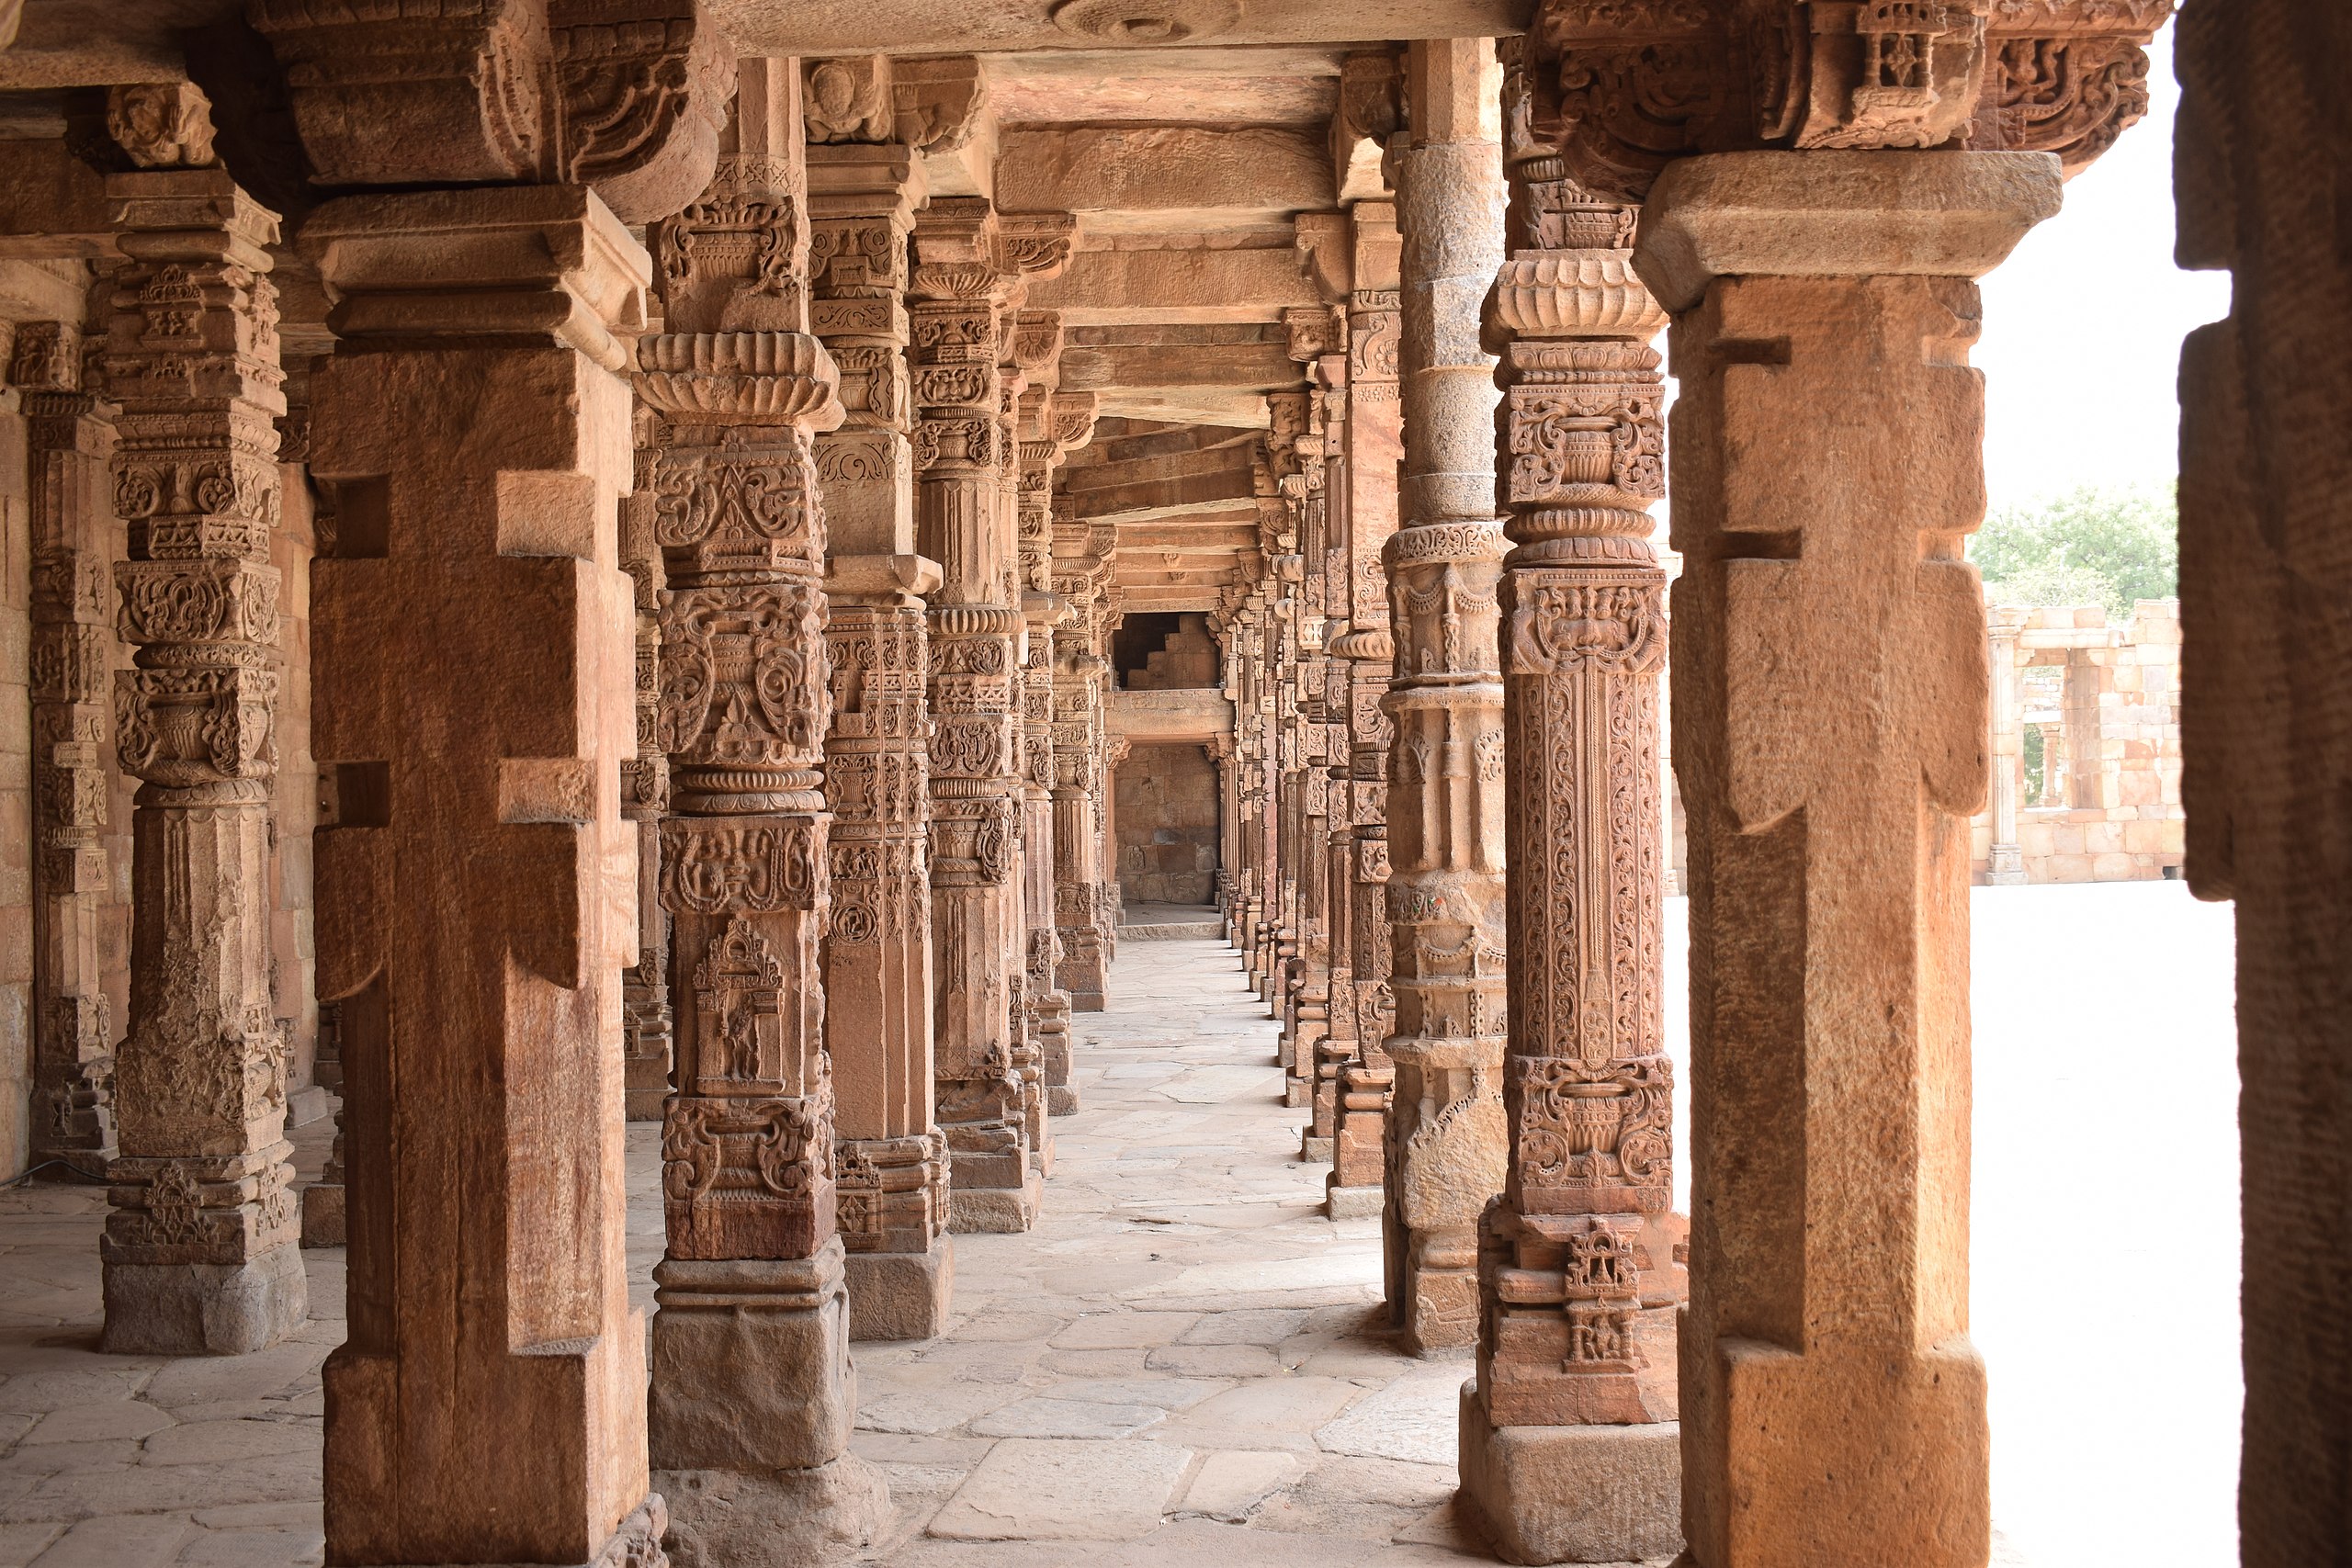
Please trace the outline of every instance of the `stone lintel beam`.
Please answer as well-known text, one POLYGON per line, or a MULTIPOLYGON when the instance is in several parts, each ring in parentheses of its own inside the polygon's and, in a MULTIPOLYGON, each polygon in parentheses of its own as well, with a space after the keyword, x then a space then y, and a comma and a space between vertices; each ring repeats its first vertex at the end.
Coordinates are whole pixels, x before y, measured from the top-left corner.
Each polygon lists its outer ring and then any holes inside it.
MULTIPOLYGON (((62 139, 11 142, 8 158, 0 161, 0 259, 89 257, 116 253, 114 232, 106 200, 103 177, 74 155, 62 139)), ((32 314, 23 319, 53 319, 80 321, 83 305, 77 298, 71 310, 32 314)))
POLYGON ((1134 514, 1159 514, 1212 504, 1222 511, 1235 502, 1248 502, 1253 494, 1253 473, 1246 446, 1228 446, 1194 454, 1100 465, 1077 473, 1064 490, 1075 517, 1091 519, 1134 514))
POLYGON ((1117 399, 1146 389, 1218 389, 1260 392, 1293 389, 1300 380, 1299 367, 1289 359, 1284 343, 1220 344, 1072 344, 1063 353, 1062 389, 1104 393, 1106 412, 1117 399))
POLYGON ((1032 305, 1058 310, 1068 327, 1173 323, 1276 322, 1285 310, 1319 305, 1322 299, 1313 280, 1303 274, 1297 251, 1288 246, 1220 250, 1194 243, 1182 242, 1147 248, 1082 251, 1060 278, 1032 288, 1032 305))
POLYGON ((1242 6, 1230 0, 1161 0, 1156 5, 1108 3, 1091 0, 1053 7, 1038 5, 972 4, 970 0, 904 0, 884 6, 868 0, 806 0, 786 7, 760 0, 714 0, 714 6, 745 52, 775 55, 882 52, 914 54, 971 50, 987 52, 1080 48, 1142 41, 1230 45, 1326 42, 1336 39, 1504 36, 1524 29, 1535 6, 1528 0, 1283 0, 1283 4, 1242 6), (1156 35, 1126 31, 1129 23, 1148 20, 1165 24, 1156 35))
POLYGON ((1276 216, 1330 209, 1338 194, 1321 140, 1306 131, 1266 127, 1223 130, 1196 126, 1114 126, 1012 130, 1003 133, 997 175, 999 199, 1007 210, 1070 211, 1085 216, 1091 231, 1200 230, 1247 214, 1276 216))

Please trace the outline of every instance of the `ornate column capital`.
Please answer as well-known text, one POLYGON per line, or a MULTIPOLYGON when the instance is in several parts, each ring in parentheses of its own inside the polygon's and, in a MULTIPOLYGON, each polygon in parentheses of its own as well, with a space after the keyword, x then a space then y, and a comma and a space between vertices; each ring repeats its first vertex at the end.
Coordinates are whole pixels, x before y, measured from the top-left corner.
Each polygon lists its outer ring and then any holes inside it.
POLYGON ((2173 10, 2169 0, 1544 0, 1526 36, 1532 66, 1526 91, 1506 101, 1507 116, 1524 117, 1524 131, 1559 145, 1572 176, 1594 190, 1638 201, 1669 162, 1689 154, 1776 149, 1890 150, 1947 147, 2054 152, 2070 175, 2086 166, 2147 109, 2145 44, 2173 10))

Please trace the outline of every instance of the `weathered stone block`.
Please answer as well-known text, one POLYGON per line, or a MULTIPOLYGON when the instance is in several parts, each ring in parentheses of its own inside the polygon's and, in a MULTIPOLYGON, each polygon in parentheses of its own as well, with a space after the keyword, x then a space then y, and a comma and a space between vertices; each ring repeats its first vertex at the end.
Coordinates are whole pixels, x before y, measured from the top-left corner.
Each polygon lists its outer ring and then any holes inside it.
POLYGON ((1496 1427, 1488 1421, 1475 1382, 1465 1382, 1461 1393, 1459 1438, 1460 1499, 1499 1556, 1514 1563, 1629 1562, 1670 1557, 1681 1549, 1679 1423, 1618 1426, 1496 1427))

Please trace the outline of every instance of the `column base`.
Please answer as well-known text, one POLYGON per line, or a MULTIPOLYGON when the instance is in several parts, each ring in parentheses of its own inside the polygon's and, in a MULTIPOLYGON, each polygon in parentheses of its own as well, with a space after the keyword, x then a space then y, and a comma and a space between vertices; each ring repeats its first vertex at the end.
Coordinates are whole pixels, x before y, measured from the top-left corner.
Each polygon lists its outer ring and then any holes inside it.
MULTIPOLYGON (((720 1470, 754 1482, 784 1471, 814 1470, 846 1454, 854 1418, 856 1377, 848 1352, 848 1308, 842 1243, 835 1236, 810 1259, 710 1261, 665 1258, 655 1269, 657 1308, 650 1331, 651 1372, 648 1406, 650 1458, 656 1470, 699 1475, 720 1470)), ((660 1483, 675 1517, 685 1517, 678 1491, 660 1483)))
POLYGON ((1347 1186, 1340 1184, 1335 1172, 1327 1180, 1327 1194, 1324 1206, 1327 1216, 1334 1220, 1352 1218, 1378 1217, 1383 1213, 1385 1201, 1385 1190, 1384 1186, 1347 1186))
POLYGON ((1102 991, 1073 990, 1069 993, 1073 1012, 1101 1012, 1106 1010, 1106 994, 1102 991))
POLYGON ((238 1264, 151 1264, 107 1262, 102 1269, 105 1319, 100 1348, 107 1354, 184 1356, 250 1354, 281 1342, 300 1326, 307 1317, 307 1282, 299 1246, 288 1242, 238 1264))
POLYGON ((1460 1502, 1502 1559, 1521 1564, 1625 1563, 1672 1558, 1681 1551, 1679 1424, 1498 1427, 1490 1425, 1474 1379, 1461 1390, 1459 1434, 1460 1502))
MULTIPOLYGON (((669 1561, 662 1553, 662 1536, 670 1525, 664 1498, 657 1492, 650 1495, 624 1521, 593 1558, 569 1568, 660 1568, 669 1561)), ((547 1568, 547 1564, 513 1563, 475 1563, 469 1568, 547 1568)), ((390 1568, 447 1568, 447 1564, 393 1564, 390 1568)))
POLYGON ((660 1090, 643 1090, 630 1089, 625 1091, 625 1119, 631 1122, 661 1122, 663 1119, 663 1104, 668 1092, 666 1089, 660 1090))
POLYGON ((1327 1136, 1318 1136, 1311 1132, 1302 1133, 1300 1158, 1303 1162, 1329 1166, 1334 1157, 1335 1138, 1327 1136))
POLYGON ((1066 1116, 1077 1113, 1080 1107, 1080 1096, 1076 1089, 1069 1085, 1049 1085, 1047 1089, 1049 1116, 1066 1116))
POLYGON ((852 1454, 809 1469, 757 1473, 729 1470, 656 1470, 651 1479, 670 1501, 671 1527, 663 1541, 674 1568, 800 1568, 834 1560, 870 1543, 890 1517, 889 1492, 879 1470, 852 1454))
POLYGON ((1407 1263, 1411 1278, 1405 1290, 1407 1310, 1402 1322, 1402 1343, 1408 1353, 1419 1356, 1468 1347, 1476 1343, 1478 1328, 1478 1283, 1475 1265, 1467 1269, 1432 1269, 1407 1263))
POLYGON ((944 1330, 951 1299, 955 1268, 952 1241, 943 1235, 923 1253, 879 1252, 848 1254, 844 1259, 850 1307, 850 1337, 853 1341, 903 1341, 933 1338, 944 1330))
POLYGON ((1043 1174, 1033 1168, 1020 1188, 951 1186, 949 1231, 956 1234, 1023 1234, 1033 1227, 1042 1201, 1043 1174))
POLYGON ((332 1247, 346 1246, 345 1200, 347 1188, 341 1182, 318 1181, 302 1188, 300 1202, 300 1246, 306 1248, 332 1247))
POLYGON ((1997 871, 1987 874, 1986 885, 1996 886, 2027 886, 2029 880, 2026 873, 2020 869, 2014 871, 1997 871))
POLYGON ((1289 1076, 1285 1081, 1284 1105, 1291 1109, 1311 1109, 1312 1098, 1312 1085, 1311 1081, 1289 1076))

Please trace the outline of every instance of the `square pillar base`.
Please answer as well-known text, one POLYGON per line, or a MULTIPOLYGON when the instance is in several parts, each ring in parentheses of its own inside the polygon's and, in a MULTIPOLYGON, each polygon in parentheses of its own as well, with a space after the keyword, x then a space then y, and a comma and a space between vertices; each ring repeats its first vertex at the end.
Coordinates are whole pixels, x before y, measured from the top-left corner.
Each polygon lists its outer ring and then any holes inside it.
POLYGON ((1341 1186, 1335 1171, 1327 1180, 1327 1195, 1324 1207, 1328 1217, 1334 1220, 1352 1218, 1378 1217, 1385 1212, 1385 1190, 1383 1186, 1341 1186))
POLYGON ((933 1338, 944 1331, 952 1295, 955 1264, 951 1239, 943 1235, 923 1253, 888 1252, 852 1253, 844 1258, 850 1305, 850 1336, 853 1341, 906 1341, 933 1338))
POLYGON ((663 1541, 673 1568, 797 1568, 840 1560, 869 1544, 892 1517, 888 1487, 879 1471, 856 1456, 847 1455, 810 1469, 760 1472, 722 1470, 653 1471, 652 1481, 670 1505, 671 1528, 663 1541))
POLYGON ((1311 1132, 1302 1133, 1300 1159, 1306 1163, 1329 1166, 1333 1158, 1334 1139, 1328 1136, 1317 1136, 1311 1132))
POLYGON ((346 1188, 343 1182, 318 1181, 302 1188, 300 1198, 300 1246, 307 1248, 346 1246, 346 1188))
POLYGON ((1042 1200, 1043 1174, 1032 1167, 1020 1187, 997 1187, 951 1186, 949 1231, 955 1234, 1023 1234, 1033 1228, 1042 1200))
MULTIPOLYGON (((855 1377, 848 1348, 849 1313, 842 1247, 835 1236, 808 1259, 691 1260, 666 1258, 655 1268, 656 1309, 651 1326, 648 1425, 650 1461, 657 1471, 697 1473, 722 1470, 753 1479, 829 1465, 847 1453, 855 1404, 855 1377)), ((686 1517, 686 1504, 675 1489, 657 1482, 654 1487, 669 1499, 673 1521, 686 1517)))
POLYGON ((1049 1085, 1047 1089, 1049 1116, 1066 1116, 1077 1113, 1080 1107, 1080 1100, 1077 1089, 1069 1085, 1049 1085))
POLYGON ((283 1341, 304 1323, 308 1311, 306 1277, 299 1246, 291 1239, 237 1264, 105 1262, 102 1274, 105 1320, 100 1348, 111 1355, 226 1356, 251 1354, 283 1341))
POLYGON ((1459 1461, 1463 1511, 1505 1561, 1521 1564, 1631 1563, 1670 1559, 1681 1551, 1679 1423, 1616 1426, 1493 1427, 1473 1380, 1463 1386, 1460 1404, 1459 1461))

